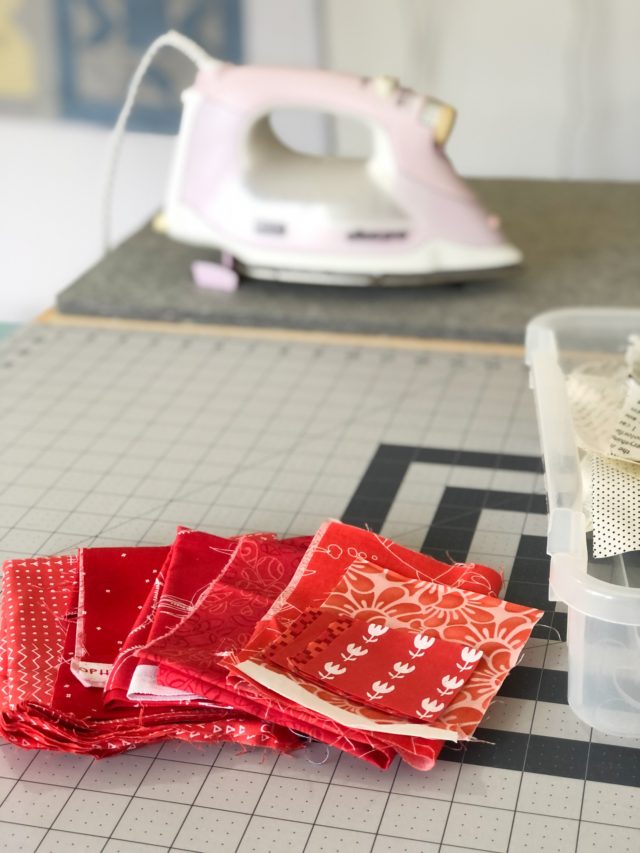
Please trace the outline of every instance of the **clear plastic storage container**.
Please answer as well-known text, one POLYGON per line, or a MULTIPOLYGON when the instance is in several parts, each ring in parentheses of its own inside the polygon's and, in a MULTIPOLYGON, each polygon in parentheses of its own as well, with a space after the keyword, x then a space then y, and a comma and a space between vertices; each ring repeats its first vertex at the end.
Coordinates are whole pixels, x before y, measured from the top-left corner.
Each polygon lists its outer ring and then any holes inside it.
POLYGON ((593 559, 586 521, 580 460, 575 440, 566 387, 566 376, 574 367, 604 355, 624 357, 629 335, 640 334, 640 309, 583 308, 554 311, 536 316, 527 327, 525 356, 535 397, 544 460, 549 509, 548 550, 550 557, 550 598, 568 604, 568 696, 570 706, 583 721, 602 732, 622 737, 640 737, 640 553, 631 553, 608 560, 593 559))

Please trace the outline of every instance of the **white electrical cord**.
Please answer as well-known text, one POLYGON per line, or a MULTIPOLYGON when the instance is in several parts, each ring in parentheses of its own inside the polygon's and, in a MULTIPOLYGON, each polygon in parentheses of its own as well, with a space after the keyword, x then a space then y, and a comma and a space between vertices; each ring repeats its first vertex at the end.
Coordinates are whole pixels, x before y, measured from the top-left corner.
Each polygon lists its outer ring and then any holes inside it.
POLYGON ((171 30, 155 39, 144 54, 130 80, 124 102, 111 135, 108 148, 102 196, 102 247, 105 254, 111 247, 111 211, 117 163, 121 149, 124 133, 129 116, 134 105, 139 88, 146 73, 159 51, 164 47, 172 47, 187 57, 200 69, 218 63, 207 52, 191 39, 175 31, 171 30))

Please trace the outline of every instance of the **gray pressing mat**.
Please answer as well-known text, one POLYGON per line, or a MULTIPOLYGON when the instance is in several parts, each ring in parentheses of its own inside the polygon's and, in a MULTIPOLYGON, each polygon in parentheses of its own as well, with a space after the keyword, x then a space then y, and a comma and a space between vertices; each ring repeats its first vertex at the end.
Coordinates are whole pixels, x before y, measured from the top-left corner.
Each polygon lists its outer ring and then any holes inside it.
POLYGON ((225 534, 265 528, 290 535, 312 532, 327 516, 370 526, 408 546, 450 558, 475 560, 503 569, 510 599, 544 608, 545 615, 484 721, 479 743, 445 751, 432 772, 424 775, 397 761, 385 773, 318 744, 286 757, 267 751, 170 742, 99 761, 83 756, 27 751, 0 742, 0 850, 10 851, 99 851, 103 853, 337 853, 499 853, 636 852, 640 847, 640 743, 604 736, 582 724, 566 705, 566 612, 547 600, 546 516, 533 402, 520 358, 385 346, 361 347, 225 335, 110 331, 88 328, 31 327, 0 343, 0 388, 4 412, 0 430, 0 557, 68 552, 81 545, 168 544, 179 523, 225 534))
POLYGON ((123 244, 59 296, 57 306, 62 313, 176 321, 189 321, 252 326, 267 326, 383 334, 521 342, 526 321, 539 312, 563 306, 598 305, 637 305, 640 279, 640 185, 499 180, 473 181, 487 208, 500 214, 510 239, 525 252, 525 266, 506 278, 456 285, 371 289, 312 286, 245 281, 234 295, 215 293, 197 288, 190 279, 190 262, 216 255, 169 241, 147 227, 123 244))

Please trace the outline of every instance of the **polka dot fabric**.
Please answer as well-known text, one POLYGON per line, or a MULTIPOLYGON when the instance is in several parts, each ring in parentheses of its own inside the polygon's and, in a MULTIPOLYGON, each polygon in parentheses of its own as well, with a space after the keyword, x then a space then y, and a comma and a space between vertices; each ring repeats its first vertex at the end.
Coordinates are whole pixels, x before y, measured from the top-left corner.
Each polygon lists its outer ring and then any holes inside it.
POLYGON ((638 510, 640 506, 640 467, 636 464, 619 462, 595 455, 592 460, 592 508, 593 530, 593 552, 596 559, 605 558, 640 549, 640 514, 638 510))
POLYGON ((45 705, 51 700, 67 631, 68 623, 65 618, 70 603, 76 592, 78 561, 76 555, 7 561, 3 567, 3 602, 0 619, 0 680, 2 684, 3 705, 13 707, 28 699, 45 705))
MULTIPOLYGON (((155 712, 135 704, 113 712, 103 708, 101 688, 83 686, 72 674, 70 666, 76 642, 81 557, 73 556, 7 561, 3 567, 4 580, 0 611, 0 737, 26 748, 43 748, 103 757, 142 745, 170 738, 199 742, 223 740, 245 745, 263 746, 285 751, 300 745, 300 739, 288 730, 223 709, 176 706, 155 712)), ((108 652, 108 645, 100 641, 100 654, 108 652)), ((145 554, 149 549, 130 549, 135 560, 137 550, 145 554)), ((87 558, 86 549, 79 554, 87 558)))

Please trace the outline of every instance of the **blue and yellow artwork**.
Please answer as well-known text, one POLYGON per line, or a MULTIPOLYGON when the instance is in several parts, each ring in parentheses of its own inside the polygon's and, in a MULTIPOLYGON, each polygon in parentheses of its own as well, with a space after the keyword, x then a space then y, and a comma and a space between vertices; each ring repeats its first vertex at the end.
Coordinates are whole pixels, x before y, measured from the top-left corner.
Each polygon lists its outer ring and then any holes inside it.
POLYGON ((24 0, 0 0, 0 99, 5 99, 18 101, 33 98, 37 91, 38 84, 36 47, 30 34, 19 18, 19 12, 24 0))
MULTIPOLYGON (((242 36, 241 4, 235 0, 38 0, 0 0, 0 103, 4 106, 32 104, 32 111, 52 113, 68 118, 113 124, 123 100, 128 81, 143 52, 157 36, 172 28, 192 38, 215 57, 235 61, 241 60, 242 36)), ((156 59, 145 78, 131 122, 133 128, 168 132, 176 129, 180 108, 179 93, 193 78, 194 70, 189 61, 170 50, 164 50, 156 59)))

